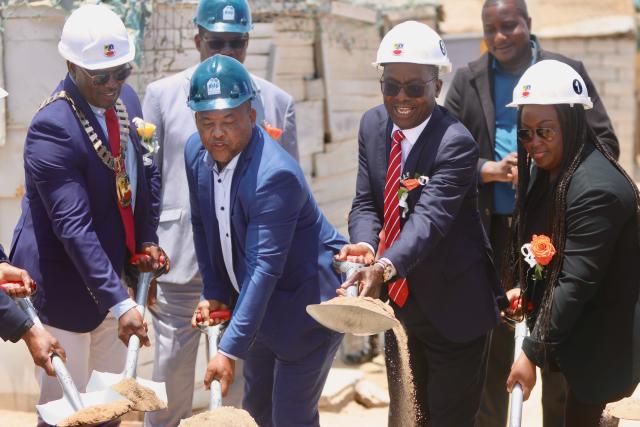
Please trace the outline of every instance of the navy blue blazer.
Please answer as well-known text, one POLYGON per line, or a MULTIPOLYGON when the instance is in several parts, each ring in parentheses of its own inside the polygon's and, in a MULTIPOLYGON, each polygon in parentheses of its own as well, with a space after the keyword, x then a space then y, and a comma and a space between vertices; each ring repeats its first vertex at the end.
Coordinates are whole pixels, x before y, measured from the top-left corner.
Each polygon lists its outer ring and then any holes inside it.
MULTIPOLYGON (((306 306, 332 298, 340 284, 339 276, 331 269, 332 258, 346 242, 321 213, 308 187, 299 165, 282 147, 255 126, 252 139, 240 156, 233 177, 230 197, 234 271, 240 288, 240 294, 229 326, 220 343, 221 351, 245 359, 253 341, 258 338, 280 358, 287 360, 296 360, 329 342, 335 334, 317 323, 306 312, 306 306)), ((191 215, 198 264, 204 283, 204 297, 229 304, 235 291, 232 286, 224 264, 215 209, 213 173, 205 160, 206 152, 197 133, 190 137, 185 148, 185 162, 190 193, 191 215)))
MULTIPOLYGON (((32 300, 43 323, 72 332, 87 332, 96 328, 106 316, 109 308, 128 297, 120 278, 127 255, 124 230, 117 204, 114 173, 100 160, 67 100, 57 100, 39 111, 31 122, 25 142, 24 155, 26 192, 22 202, 22 214, 14 232, 11 255, 12 263, 28 271, 40 287, 32 300)), ((142 156, 144 150, 138 139, 135 125, 131 122, 131 137, 136 155, 138 175, 135 210, 134 214, 137 251, 142 243, 157 242, 156 230, 158 221, 159 191, 160 184, 159 175, 153 164, 144 166, 142 156)), ((64 89, 83 112, 104 144, 108 147, 108 140, 88 104, 81 96, 72 80, 67 76, 54 93, 64 89)), ((131 87, 124 84, 120 96, 126 107, 130 121, 135 117, 142 117, 141 107, 137 96, 131 87)))
MULTIPOLYGON (((427 125, 410 152, 403 169, 403 176, 414 178, 416 174, 430 177, 428 184, 410 191, 408 200, 409 212, 406 218, 401 220, 402 228, 398 239, 384 254, 394 265, 400 277, 408 278, 410 294, 431 322, 445 338, 457 342, 465 342, 482 335, 499 323, 498 297, 503 305, 506 301, 490 257, 490 246, 482 225, 477 207, 477 188, 476 165, 478 154, 477 145, 467 129, 443 108, 436 106, 427 125)), ((359 165, 356 194, 349 217, 349 230, 352 243, 369 242, 376 248, 379 242, 378 236, 383 224, 383 194, 391 142, 392 124, 383 104, 366 112, 361 120, 359 134, 359 165)))
MULTIPOLYGON (((9 340, 15 342, 20 339, 21 331, 23 334, 25 325, 28 321, 28 317, 14 302, 11 297, 7 296, 4 292, 0 291, 0 338, 6 341, 9 340)), ((0 246, 0 263, 9 262, 2 246, 0 246)))

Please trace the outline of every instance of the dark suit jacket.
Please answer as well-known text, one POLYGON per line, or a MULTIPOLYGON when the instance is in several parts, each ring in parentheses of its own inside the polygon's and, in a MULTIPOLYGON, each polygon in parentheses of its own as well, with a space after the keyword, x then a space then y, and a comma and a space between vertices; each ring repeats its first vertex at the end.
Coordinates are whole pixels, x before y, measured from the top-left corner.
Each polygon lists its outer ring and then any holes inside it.
MULTIPOLYGON (((448 110, 464 124, 479 144, 478 177, 480 168, 485 161, 494 160, 495 134, 495 119, 494 84, 492 63, 493 57, 488 52, 456 72, 447 94, 445 105, 448 110)), ((589 94, 594 104, 593 109, 587 111, 587 120, 603 143, 609 147, 616 157, 619 155, 619 145, 608 115, 592 81, 582 63, 559 54, 550 52, 540 49, 537 42, 538 49, 537 56, 538 60, 553 59, 566 63, 576 70, 584 80, 589 94)), ((479 208, 486 231, 490 235, 490 221, 493 208, 493 190, 494 186, 490 184, 479 186, 479 208)))
POLYGON ((523 350, 539 367, 552 360, 558 365, 578 399, 588 403, 621 398, 623 393, 640 380, 640 302, 639 298, 640 250, 634 189, 628 182, 600 152, 589 146, 584 160, 575 173, 568 188, 566 218, 566 239, 562 270, 554 293, 551 314, 548 352, 532 338, 525 339, 523 350))
MULTIPOLYGON (((403 222, 400 237, 384 254, 394 265, 400 277, 408 277, 410 298, 415 298, 424 313, 443 336, 453 341, 464 342, 484 334, 498 323, 499 315, 496 298, 504 296, 490 258, 490 247, 482 226, 477 207, 476 165, 478 156, 478 147, 468 131, 442 107, 436 107, 427 126, 412 149, 402 171, 412 178, 416 174, 428 176, 430 180, 425 187, 411 191, 408 199, 409 213, 403 222)), ((368 242, 376 248, 379 242, 378 235, 383 223, 383 193, 391 143, 392 123, 383 105, 366 112, 361 120, 359 134, 359 165, 356 194, 349 217, 349 230, 352 242, 368 242)))
MULTIPOLYGON (((244 360, 254 340, 259 340, 281 358, 288 360, 299 360, 321 345, 327 345, 336 334, 321 326, 307 314, 305 306, 333 298, 341 282, 332 268, 332 258, 346 242, 321 213, 308 187, 299 165, 282 147, 258 127, 254 127, 252 139, 240 156, 233 175, 230 197, 234 272, 241 291, 231 321, 220 343, 220 350, 244 360)), ((215 209, 213 172, 205 160, 206 152, 197 133, 188 140, 185 149, 185 161, 191 201, 191 217, 198 264, 204 283, 204 297, 229 304, 234 290, 224 264, 215 209)))
MULTIPOLYGON (((43 323, 72 332, 87 332, 96 328, 106 316, 109 308, 128 297, 120 279, 126 257, 125 234, 116 200, 114 172, 102 163, 67 101, 58 99, 38 112, 30 125, 26 138, 24 152, 26 194, 22 202, 22 214, 14 232, 11 256, 13 264, 28 271, 40 287, 32 300, 43 323)), ((153 164, 144 167, 142 155, 145 151, 140 144, 134 123, 130 123, 130 135, 136 150, 131 154, 137 158, 137 189, 134 215, 137 251, 144 242, 156 242, 158 193, 152 193, 151 187, 159 188, 159 176, 153 164)), ((88 104, 81 96, 72 80, 68 76, 54 91, 66 90, 83 112, 104 144, 108 147, 108 140, 88 104)), ((138 97, 129 86, 124 85, 120 96, 126 107, 130 121, 136 116, 143 117, 138 97)))
MULTIPOLYGON (((15 304, 11 297, 7 296, 4 292, 0 291, 0 337, 5 341, 10 340, 14 342, 18 341, 25 329, 26 324, 29 320, 27 315, 15 304)), ((8 260, 1 245, 0 248, 0 263, 8 262, 8 260)))

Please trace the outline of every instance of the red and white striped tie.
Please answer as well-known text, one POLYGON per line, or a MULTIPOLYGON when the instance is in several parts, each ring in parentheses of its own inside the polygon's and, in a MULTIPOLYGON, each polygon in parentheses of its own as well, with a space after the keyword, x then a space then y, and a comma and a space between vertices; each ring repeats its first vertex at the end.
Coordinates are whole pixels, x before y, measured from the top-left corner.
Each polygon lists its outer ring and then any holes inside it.
MULTIPOLYGON (((402 156, 401 141, 405 138, 401 130, 395 130, 392 136, 392 143, 385 183, 384 196, 384 219, 385 245, 388 249, 400 235, 400 213, 398 192, 400 188, 401 164, 401 154, 402 156)), ((399 307, 403 306, 409 296, 408 284, 406 278, 401 278, 389 284, 388 291, 389 296, 399 307)))

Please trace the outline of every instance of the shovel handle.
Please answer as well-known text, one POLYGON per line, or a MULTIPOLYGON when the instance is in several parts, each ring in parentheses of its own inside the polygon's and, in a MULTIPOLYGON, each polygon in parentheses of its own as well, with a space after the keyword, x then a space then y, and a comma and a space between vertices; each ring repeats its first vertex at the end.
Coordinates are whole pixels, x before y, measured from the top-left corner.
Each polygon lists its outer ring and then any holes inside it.
MULTIPOLYGON (((207 327, 208 347, 208 357, 210 361, 215 356, 218 350, 218 339, 222 325, 216 325, 207 327)), ((222 400, 221 385, 218 380, 213 380, 210 387, 210 391, 209 410, 213 410, 222 406, 222 400)))
MULTIPOLYGON (((62 359, 56 354, 51 355, 51 361, 58 380, 62 388, 64 397, 71 405, 75 411, 81 410, 84 406, 77 388, 62 359)), ((44 329, 44 328, 30 299, 26 298, 16 298, 15 301, 34 323, 35 326, 44 329)))
MULTIPOLYGON (((522 388, 520 384, 516 383, 513 388, 510 396, 509 407, 509 427, 520 427, 522 419, 522 410, 524 398, 522 388)), ((514 362, 516 361, 522 352, 522 345, 524 338, 528 335, 528 331, 526 321, 523 321, 516 324, 515 331, 514 362)))
MULTIPOLYGON (((8 283, 0 284, 0 289, 7 294, 9 293, 9 288, 13 286, 11 285, 17 285, 21 286, 25 285, 21 282, 6 282, 8 283)), ((35 293, 37 286, 35 282, 32 282, 30 289, 31 293, 35 293)))
MULTIPOLYGON (((214 320, 219 319, 225 321, 226 321, 230 320, 231 316, 231 311, 229 310, 218 310, 214 311, 210 311, 209 316, 210 320, 214 320)), ((203 318, 201 313, 199 311, 196 317, 196 322, 199 323, 203 322, 203 318)))
MULTIPOLYGON (((136 335, 130 335, 129 342, 127 348, 127 354, 124 372, 124 378, 136 378, 138 356, 138 352, 140 347, 140 338, 136 335)), ((153 276, 153 272, 142 272, 139 274, 136 298, 137 308, 141 315, 144 317, 146 309, 146 305, 148 294, 149 286, 153 276)))
MULTIPOLYGON (((342 261, 334 260, 333 265, 334 269, 339 273, 345 274, 347 280, 351 278, 360 268, 364 267, 364 264, 356 263, 348 261, 342 261)), ((358 284, 355 284, 347 288, 346 293, 347 297, 358 297, 358 284)))

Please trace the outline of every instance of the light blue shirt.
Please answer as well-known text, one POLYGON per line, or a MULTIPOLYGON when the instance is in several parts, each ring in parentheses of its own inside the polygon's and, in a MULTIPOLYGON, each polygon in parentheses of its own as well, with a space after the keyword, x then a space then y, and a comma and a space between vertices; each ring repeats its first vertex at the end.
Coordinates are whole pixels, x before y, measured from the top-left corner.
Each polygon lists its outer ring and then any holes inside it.
MULTIPOLYGON (((510 153, 517 151, 517 109, 505 106, 512 101, 513 91, 524 71, 518 74, 511 74, 503 70, 498 62, 494 58, 492 66, 494 73, 495 130, 494 161, 500 161, 510 153)), ((514 209, 516 192, 511 182, 494 182, 493 213, 503 215, 512 215, 514 209)), ((532 54, 531 66, 536 62, 536 54, 537 50, 535 42, 531 39, 532 54)))

